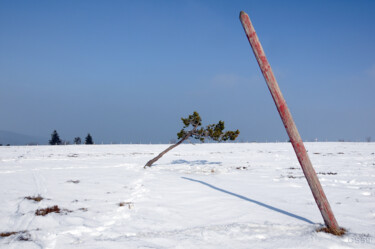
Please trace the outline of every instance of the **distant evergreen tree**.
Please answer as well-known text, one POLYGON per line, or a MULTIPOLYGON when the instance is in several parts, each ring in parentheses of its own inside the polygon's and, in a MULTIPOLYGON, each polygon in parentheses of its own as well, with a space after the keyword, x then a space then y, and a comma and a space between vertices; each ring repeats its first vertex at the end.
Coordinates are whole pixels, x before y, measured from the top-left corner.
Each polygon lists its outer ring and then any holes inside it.
POLYGON ((89 132, 85 139, 85 144, 94 144, 92 137, 89 132))
POLYGON ((55 129, 51 135, 51 140, 49 140, 49 144, 52 145, 61 145, 62 142, 56 130, 55 129))
POLYGON ((80 137, 75 137, 74 140, 74 144, 81 144, 81 142, 82 142, 80 137))

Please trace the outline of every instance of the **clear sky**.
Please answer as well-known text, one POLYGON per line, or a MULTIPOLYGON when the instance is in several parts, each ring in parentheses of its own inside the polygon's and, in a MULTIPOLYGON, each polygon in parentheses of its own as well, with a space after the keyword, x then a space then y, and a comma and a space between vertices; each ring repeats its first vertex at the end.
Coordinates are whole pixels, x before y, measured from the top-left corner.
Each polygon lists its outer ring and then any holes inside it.
POLYGON ((304 140, 363 140, 371 136, 375 141, 375 1, 368 0, 354 1, 203 1, 81 1, 75 0, 53 1, 15 1, 1 0, 0 6, 0 129, 31 135, 48 137, 55 128, 63 139, 70 140, 77 136, 84 137, 89 131, 96 142, 167 143, 183 127, 180 118, 198 110, 205 124, 224 120, 227 129, 241 129, 239 140, 246 141, 286 140, 287 136, 239 20, 239 14, 242 9, 249 14, 270 63, 299 130, 304 140))

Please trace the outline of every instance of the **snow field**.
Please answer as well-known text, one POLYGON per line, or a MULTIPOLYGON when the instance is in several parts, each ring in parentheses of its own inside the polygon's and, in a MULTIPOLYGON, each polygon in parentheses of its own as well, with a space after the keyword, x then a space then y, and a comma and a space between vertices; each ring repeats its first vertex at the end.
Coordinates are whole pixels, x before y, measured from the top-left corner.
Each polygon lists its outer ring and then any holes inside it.
POLYGON ((338 222, 349 231, 343 238, 315 231, 323 222, 290 143, 249 144, 229 143, 224 144, 183 144, 166 154, 151 169, 142 169, 145 163, 164 149, 168 145, 124 145, 0 147, 0 181, 1 185, 0 232, 25 232, 0 238, 0 248, 375 248, 375 143, 306 143, 308 152, 338 222), (66 211, 36 217, 35 210, 57 205, 66 211), (24 198, 39 195, 45 198, 39 202, 24 198))

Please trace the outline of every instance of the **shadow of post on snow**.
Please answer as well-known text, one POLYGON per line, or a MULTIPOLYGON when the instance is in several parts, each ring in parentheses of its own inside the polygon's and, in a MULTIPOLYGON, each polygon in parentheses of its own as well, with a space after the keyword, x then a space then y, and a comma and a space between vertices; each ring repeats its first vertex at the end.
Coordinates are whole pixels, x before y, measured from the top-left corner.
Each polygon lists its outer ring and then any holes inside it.
POLYGON ((207 183, 202 181, 189 178, 185 177, 180 177, 183 179, 202 184, 211 188, 218 191, 231 195, 246 201, 253 203, 271 210, 291 217, 306 222, 310 224, 315 224, 315 223, 308 219, 294 214, 284 210, 274 207, 258 201, 251 199, 241 195, 236 194, 232 192, 219 188, 207 183))

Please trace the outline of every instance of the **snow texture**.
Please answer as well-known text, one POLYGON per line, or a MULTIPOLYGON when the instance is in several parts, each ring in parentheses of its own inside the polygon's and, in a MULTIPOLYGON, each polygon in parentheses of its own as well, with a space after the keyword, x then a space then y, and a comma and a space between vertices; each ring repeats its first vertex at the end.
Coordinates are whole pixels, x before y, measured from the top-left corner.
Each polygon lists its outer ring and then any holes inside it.
POLYGON ((1 186, 0 225, 0 248, 151 248, 375 248, 375 143, 306 143, 308 152, 339 224, 349 232, 341 238, 315 230, 322 226, 323 221, 290 143, 227 143, 222 144, 184 144, 169 152, 151 168, 143 169, 144 164, 169 145, 90 145, 0 147, 0 182, 1 186), (56 206, 60 207, 61 213, 52 212, 44 216, 36 216, 36 210, 56 206), (45 198, 38 202, 26 197, 38 197, 45 198))

